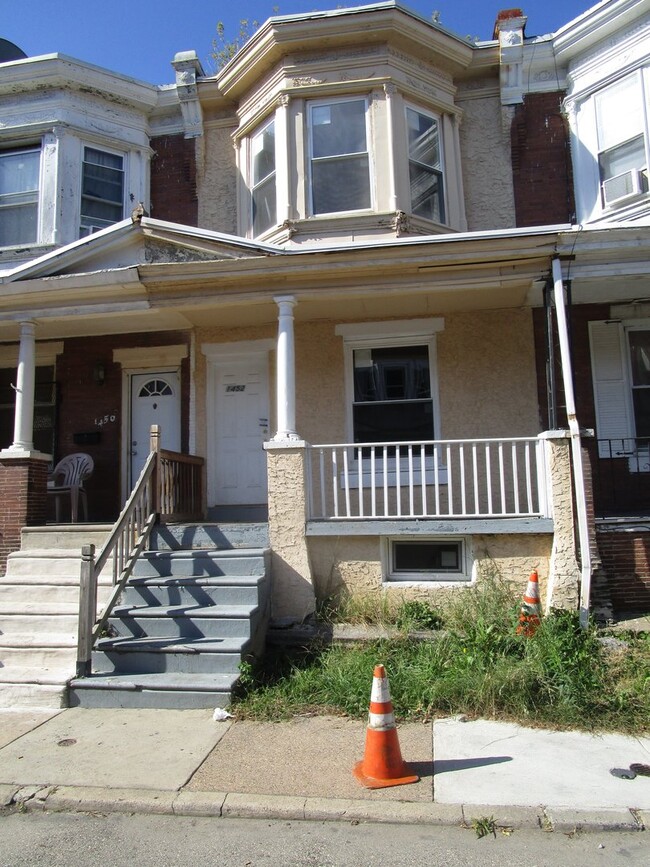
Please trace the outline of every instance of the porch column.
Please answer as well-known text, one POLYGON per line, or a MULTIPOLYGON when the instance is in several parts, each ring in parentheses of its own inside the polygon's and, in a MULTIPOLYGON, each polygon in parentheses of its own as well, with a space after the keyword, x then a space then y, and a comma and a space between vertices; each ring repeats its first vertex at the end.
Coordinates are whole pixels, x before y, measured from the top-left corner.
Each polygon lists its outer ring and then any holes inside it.
POLYGON ((33 436, 34 403, 35 391, 35 324, 32 320, 22 321, 20 328, 20 341, 16 388, 16 394, 14 428, 14 440, 9 452, 29 453, 34 451, 33 436))
POLYGON ((277 441, 296 441, 301 440, 296 431, 295 353, 293 317, 293 308, 296 304, 295 298, 291 296, 276 296, 274 300, 278 306, 279 311, 278 322, 276 396, 277 431, 272 440, 277 441))
POLYGON ((551 608, 563 608, 573 610, 578 609, 581 570, 576 555, 574 501, 572 484, 570 438, 569 431, 548 431, 540 435, 545 442, 548 483, 549 505, 554 524, 552 549, 549 567, 546 604, 547 613, 551 608))

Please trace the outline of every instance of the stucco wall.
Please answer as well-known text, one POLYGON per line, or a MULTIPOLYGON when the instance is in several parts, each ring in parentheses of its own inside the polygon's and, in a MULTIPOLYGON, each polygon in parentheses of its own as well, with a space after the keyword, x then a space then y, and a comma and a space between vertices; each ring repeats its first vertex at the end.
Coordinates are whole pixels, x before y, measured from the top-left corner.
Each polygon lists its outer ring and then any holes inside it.
MULTIPOLYGON (((510 132, 512 108, 501 106, 497 90, 493 95, 478 96, 467 87, 461 88, 457 102, 464 114, 459 134, 467 221, 469 231, 509 228, 515 225, 515 208, 511 161, 510 132)), ((490 86, 489 82, 479 81, 476 86, 487 90, 490 86)))
MULTIPOLYGON (((411 598, 427 599, 436 605, 443 605, 451 596, 469 585, 466 581, 455 584, 435 582, 407 583, 393 582, 382 583, 381 542, 378 537, 333 536, 321 537, 308 537, 312 577, 317 600, 345 596, 369 596, 387 593, 394 599, 411 598)), ((532 569, 538 569, 542 602, 545 598, 552 542, 551 535, 522 534, 518 535, 478 535, 471 538, 470 545, 474 561, 474 576, 479 582, 483 576, 497 575, 522 587, 522 596, 532 569)))

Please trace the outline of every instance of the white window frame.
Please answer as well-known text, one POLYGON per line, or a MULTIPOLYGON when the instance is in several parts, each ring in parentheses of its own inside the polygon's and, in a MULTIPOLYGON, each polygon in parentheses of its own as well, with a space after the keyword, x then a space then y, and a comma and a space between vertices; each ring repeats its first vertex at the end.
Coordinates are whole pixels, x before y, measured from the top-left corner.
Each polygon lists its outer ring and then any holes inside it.
MULTIPOLYGON (((0 151, 0 157, 10 155, 17 155, 21 153, 38 153, 38 184, 36 190, 32 191, 24 191, 27 193, 34 193, 34 201, 25 202, 21 204, 36 204, 36 237, 33 239, 20 241, 16 244, 0 246, 0 249, 10 249, 13 247, 24 247, 37 246, 41 240, 41 201, 43 181, 43 153, 42 142, 37 143, 29 143, 3 148, 0 151)), ((0 206, 0 215, 4 209, 4 206, 0 206)), ((12 207, 8 203, 6 207, 12 207)))
MULTIPOLYGON (((354 351, 358 349, 388 348, 399 346, 428 346, 429 371, 433 419, 433 440, 439 440, 441 433, 436 334, 444 329, 444 320, 440 318, 419 320, 399 320, 390 322, 347 324, 336 325, 335 332, 337 336, 342 336, 344 341, 345 388, 346 404, 346 438, 349 443, 354 443, 354 422, 353 417, 354 395, 354 351)), ((387 462, 387 486, 396 487, 398 475, 396 457, 390 457, 387 462)), ((365 456, 361 461, 362 483, 367 487, 370 483, 371 459, 365 456)), ((348 480, 350 487, 359 487, 359 470, 355 454, 348 480)), ((435 471, 433 455, 428 455, 425 461, 426 481, 433 483, 435 471)), ((406 481, 408 472, 408 457, 404 454, 400 459, 400 478, 406 481)), ((446 470, 439 456, 438 479, 440 484, 446 484, 446 470)), ((383 484, 383 469, 376 467, 376 484, 383 484)), ((419 470, 414 473, 414 481, 420 482, 419 470)))
POLYGON ((451 586, 472 583, 474 580, 472 541, 470 536, 423 536, 401 535, 382 538, 381 553, 383 583, 392 585, 425 584, 435 584, 439 586, 451 586), (460 569, 456 571, 446 570, 438 571, 430 570, 406 572, 394 570, 394 553, 395 545, 417 543, 423 545, 449 544, 460 545, 460 569))
MULTIPOLYGON (((79 193, 77 213, 78 225, 78 237, 88 237, 96 232, 108 228, 125 218, 128 181, 129 153, 91 141, 80 140, 79 180, 79 193), (86 149, 92 150, 118 157, 122 160, 122 216, 108 225, 86 226, 82 225, 82 208, 84 196, 83 190, 84 174, 84 168, 86 164, 86 149), (84 234, 83 229, 92 229, 84 234)), ((88 222, 93 218, 87 217, 88 222)))
POLYGON ((275 116, 273 114, 253 130, 248 138, 248 166, 249 210, 248 217, 251 237, 259 237, 278 225, 278 154, 277 141, 278 127, 275 116), (254 220, 254 193, 264 182, 268 181, 272 175, 275 192, 275 216, 271 223, 259 233, 255 233, 254 220), (266 176, 259 182, 255 183, 254 174, 254 160, 255 150, 254 143, 257 138, 263 136, 270 125, 274 125, 274 168, 272 173, 266 176))
MULTIPOLYGON (((374 211, 376 207, 375 201, 374 164, 373 154, 371 145, 370 102, 366 95, 355 95, 347 97, 323 99, 308 101, 306 105, 307 121, 308 174, 309 182, 309 213, 312 217, 321 218, 335 215, 339 216, 347 214, 370 213, 374 211), (338 154, 335 158, 340 159, 341 157, 366 154, 368 159, 368 173, 369 203, 368 207, 339 211, 315 212, 313 192, 313 166, 315 159, 313 155, 313 135, 312 111, 315 107, 330 105, 341 104, 347 102, 364 102, 364 110, 366 141, 366 150, 357 152, 353 154, 338 154)), ((315 158, 322 161, 327 158, 315 158)))
POLYGON ((448 225, 447 188, 447 181, 445 165, 444 132, 442 116, 433 112, 424 110, 415 104, 405 103, 404 108, 404 119, 406 134, 409 189, 410 212, 421 219, 429 219, 413 212, 413 202, 410 192, 410 167, 412 162, 438 173, 440 177, 441 192, 440 199, 440 209, 441 213, 439 222, 433 219, 429 220, 444 225, 448 225), (409 145, 408 124, 408 111, 412 111, 435 122, 438 129, 438 144, 440 156, 440 169, 433 167, 412 158, 409 145))

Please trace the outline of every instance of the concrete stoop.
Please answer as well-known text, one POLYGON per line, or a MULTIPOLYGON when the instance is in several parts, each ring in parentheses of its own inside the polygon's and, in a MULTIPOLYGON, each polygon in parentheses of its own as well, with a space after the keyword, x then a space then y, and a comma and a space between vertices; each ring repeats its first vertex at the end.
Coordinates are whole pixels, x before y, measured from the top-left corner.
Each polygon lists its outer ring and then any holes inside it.
POLYGON ((234 685, 238 679, 241 660, 263 650, 270 609, 270 561, 266 525, 232 525, 172 525, 156 527, 151 538, 151 549, 140 557, 122 596, 109 619, 106 637, 100 639, 93 655, 91 675, 71 680, 69 695, 71 707, 191 708, 226 707, 234 685))
MULTIPOLYGON (((111 527, 104 525, 68 525, 59 527, 27 528, 23 529, 21 550, 11 553, 8 558, 6 574, 0 578, 0 707, 25 707, 58 708, 65 706, 68 680, 75 674, 81 552, 82 545, 93 543, 100 548, 111 527)), ((101 576, 98 594, 100 603, 109 596, 111 579, 111 563, 101 576)))

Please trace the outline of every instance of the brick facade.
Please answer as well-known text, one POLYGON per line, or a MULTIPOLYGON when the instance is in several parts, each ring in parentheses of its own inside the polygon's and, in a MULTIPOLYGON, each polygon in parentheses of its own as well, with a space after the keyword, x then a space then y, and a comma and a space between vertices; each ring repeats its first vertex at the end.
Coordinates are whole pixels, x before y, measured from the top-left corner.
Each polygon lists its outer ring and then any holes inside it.
MULTIPOLYGON (((58 417, 55 462, 71 452, 86 452, 93 458, 95 469, 87 484, 90 521, 114 521, 121 507, 121 484, 122 430, 123 378, 121 365, 113 362, 113 350, 117 348, 156 346, 187 343, 187 335, 176 332, 153 333, 133 335, 111 335, 88 338, 66 339, 63 353, 58 357, 56 371, 58 386, 58 417), (105 377, 102 385, 94 381, 94 369, 99 363, 104 367, 105 377), (85 434, 95 435, 98 441, 85 443, 80 441, 85 434)), ((189 362, 186 358, 181 365, 181 449, 187 452, 189 423, 189 362)))
POLYGON ((609 578, 609 590, 615 616, 645 614, 650 610, 650 523, 647 528, 641 528, 637 525, 622 529, 603 528, 598 531, 598 545, 602 561, 609 578))
POLYGON ((0 458, 0 490, 3 494, 0 498, 0 576, 5 574, 8 554, 20 548, 21 530, 23 526, 38 526, 46 523, 46 495, 48 464, 46 460, 24 458, 0 458))
POLYGON ((180 135, 161 136, 151 139, 151 146, 154 152, 151 164, 151 216, 157 219, 193 226, 198 226, 198 204, 196 170, 195 140, 180 135))
POLYGON ((526 94, 523 104, 517 105, 511 128, 511 149, 515 202, 516 226, 528 226, 567 223, 575 222, 575 211, 571 162, 567 124, 561 110, 562 92, 526 94))

